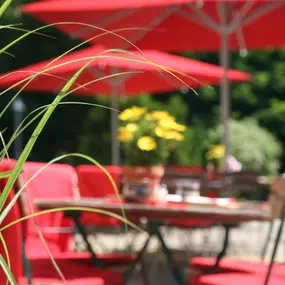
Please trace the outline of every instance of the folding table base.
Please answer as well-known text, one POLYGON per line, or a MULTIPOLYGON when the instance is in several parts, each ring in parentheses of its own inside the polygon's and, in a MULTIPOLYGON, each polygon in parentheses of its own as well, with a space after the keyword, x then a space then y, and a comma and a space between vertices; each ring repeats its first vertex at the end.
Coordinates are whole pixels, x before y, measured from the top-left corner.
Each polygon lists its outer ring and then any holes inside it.
POLYGON ((148 230, 149 236, 144 245, 137 255, 137 257, 127 270, 125 274, 124 285, 126 285, 129 281, 132 276, 135 269, 138 264, 142 261, 143 255, 146 251, 149 243, 150 241, 153 237, 157 237, 162 247, 163 252, 165 256, 170 269, 173 276, 177 284, 178 285, 183 285, 188 284, 188 283, 184 277, 183 274, 176 265, 171 251, 170 250, 167 246, 160 231, 160 226, 163 224, 160 222, 148 222, 148 223, 146 227, 147 232, 148 230))

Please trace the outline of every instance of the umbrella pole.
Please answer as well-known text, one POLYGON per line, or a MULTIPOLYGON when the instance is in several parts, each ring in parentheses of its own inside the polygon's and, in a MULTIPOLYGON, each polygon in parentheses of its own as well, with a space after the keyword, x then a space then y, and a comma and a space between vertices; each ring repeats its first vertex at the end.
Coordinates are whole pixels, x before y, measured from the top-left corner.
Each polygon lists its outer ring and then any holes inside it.
POLYGON ((223 161, 223 167, 226 172, 227 168, 226 157, 230 154, 229 143, 229 127, 230 103, 229 99, 230 93, 230 85, 228 77, 228 73, 230 60, 229 42, 229 35, 226 29, 227 25, 227 7, 225 3, 221 3, 221 17, 222 27, 224 27, 221 32, 221 39, 220 60, 220 64, 223 68, 223 76, 220 84, 221 94, 221 122, 222 134, 221 132, 222 139, 222 143, 225 149, 225 153, 223 161))
POLYGON ((119 101, 118 97, 116 93, 116 87, 113 83, 111 86, 111 108, 117 110, 115 111, 111 110, 111 151, 112 161, 112 165, 119 165, 120 163, 120 147, 118 139, 117 141, 117 137, 118 125, 119 125, 118 120, 118 115, 116 111, 119 111, 120 107, 119 105, 119 101))

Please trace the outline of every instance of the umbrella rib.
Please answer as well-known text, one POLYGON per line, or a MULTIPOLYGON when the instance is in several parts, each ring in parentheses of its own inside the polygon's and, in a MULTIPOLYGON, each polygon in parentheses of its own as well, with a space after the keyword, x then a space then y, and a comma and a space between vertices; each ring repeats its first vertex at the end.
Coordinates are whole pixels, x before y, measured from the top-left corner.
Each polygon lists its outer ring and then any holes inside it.
POLYGON ((228 28, 228 32, 230 33, 239 28, 242 21, 245 17, 248 12, 252 7, 254 3, 254 2, 249 1, 251 2, 246 2, 239 11, 236 11, 236 13, 235 17, 229 24, 228 28))
POLYGON ((203 9, 196 7, 196 5, 192 3, 189 3, 188 5, 192 11, 193 11, 200 17, 203 22, 210 26, 210 27, 216 31, 219 31, 220 28, 218 23, 214 21, 215 20, 211 18, 203 9))
POLYGON ((215 32, 216 32, 216 30, 213 26, 206 22, 205 22, 195 15, 191 15, 187 12, 183 10, 180 10, 176 12, 176 13, 187 20, 189 20, 194 22, 200 25, 210 29, 215 32))
POLYGON ((271 3, 265 4, 250 15, 244 18, 244 21, 240 22, 241 26, 244 26, 265 15, 278 8, 283 6, 284 4, 284 2, 274 2, 276 3, 271 3))
MULTIPOLYGON (((144 37, 146 33, 150 30, 154 29, 156 27, 168 17, 174 10, 181 8, 178 6, 172 6, 165 8, 164 12, 160 13, 161 14, 157 17, 156 17, 149 22, 146 27, 136 33, 129 41, 135 44, 137 41, 144 37)), ((126 43, 122 45, 121 48, 124 49, 128 48, 129 44, 130 43, 126 43)))
MULTIPOLYGON (((105 26, 113 23, 117 21, 127 17, 133 13, 134 13, 134 10, 130 9, 126 10, 124 10, 117 13, 116 14, 103 19, 103 20, 98 21, 97 23, 93 23, 92 25, 96 26, 100 27, 99 26, 103 28, 105 26)), ((95 29, 94 28, 88 27, 84 27, 70 34, 72 38, 79 38, 90 31, 91 29, 95 29)))

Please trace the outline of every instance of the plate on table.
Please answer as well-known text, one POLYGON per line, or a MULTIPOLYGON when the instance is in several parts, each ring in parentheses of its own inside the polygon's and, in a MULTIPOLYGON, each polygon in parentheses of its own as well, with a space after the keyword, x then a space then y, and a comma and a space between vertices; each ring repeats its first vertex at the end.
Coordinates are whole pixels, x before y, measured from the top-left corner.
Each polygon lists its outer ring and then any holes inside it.
POLYGON ((191 196, 185 197, 185 200, 181 195, 173 194, 169 194, 167 197, 167 201, 171 203, 185 203, 198 205, 226 207, 227 207, 235 201, 235 199, 231 198, 212 198, 200 196, 191 196))

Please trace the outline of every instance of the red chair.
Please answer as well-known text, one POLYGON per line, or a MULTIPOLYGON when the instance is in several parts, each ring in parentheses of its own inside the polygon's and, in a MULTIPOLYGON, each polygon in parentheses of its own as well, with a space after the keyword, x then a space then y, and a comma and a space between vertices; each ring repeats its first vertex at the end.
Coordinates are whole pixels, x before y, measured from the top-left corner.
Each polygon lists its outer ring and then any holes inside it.
MULTIPOLYGON (((220 261, 219 266, 216 270, 220 273, 265 273, 268 267, 268 264, 261 262, 252 262, 229 258, 225 258, 220 261)), ((201 271, 205 271, 209 269, 214 265, 216 260, 214 258, 200 257, 194 257, 190 262, 190 267, 201 271)), ((273 275, 277 275, 285 278, 285 264, 275 264, 272 271, 273 275)))
MULTIPOLYGON (((78 182, 80 194, 81 198, 101 198, 112 195, 116 195, 115 190, 111 182, 107 176, 99 167, 92 165, 79 165, 77 168, 78 178, 78 182)), ((104 215, 85 213, 84 214, 81 219, 81 223, 85 225, 94 225, 98 227, 117 228, 122 226, 122 222, 117 219, 104 215)), ((104 166, 111 176, 116 184, 118 190, 120 187, 120 180, 122 173, 122 168, 117 166, 104 166)))
MULTIPOLYGON (((103 271, 92 268, 87 269, 80 266, 81 265, 74 267, 73 275, 69 276, 66 274, 67 281, 63 282, 53 271, 52 265, 49 260, 43 264, 38 264, 37 267, 33 268, 33 278, 32 280, 34 284, 56 284, 79 285, 83 284, 88 285, 102 285, 106 284, 103 278, 98 275, 102 274, 104 278, 109 272, 100 272, 103 271), (46 276, 42 277, 37 276, 37 270, 45 271, 46 276), (75 274, 76 271, 78 275, 75 274)), ((23 273, 22 248, 22 228, 20 223, 18 223, 2 231, 3 236, 6 242, 9 253, 9 256, 11 264, 11 271, 18 285, 27 285, 28 281, 26 277, 23 273)), ((15 203, 1 225, 1 228, 20 218, 19 207, 18 203, 15 203)), ((9 162, 5 160, 0 163, 0 172, 8 171, 13 169, 14 161, 9 162)), ((7 279, 3 269, 1 267, 0 272, 0 285, 5 285, 7 279)), ((0 254, 3 256, 7 264, 7 259, 3 245, 0 242, 0 254)), ((8 179, 0 179, 0 190, 2 191, 8 179)), ((110 272, 113 276, 114 280, 118 280, 122 281, 122 276, 112 272, 110 272)), ((10 202, 13 196, 14 189, 11 189, 7 202, 10 202)), ((110 282, 109 284, 115 284, 110 282)))
MULTIPOLYGON (((192 285, 238 285, 245 284, 243 285, 256 284, 264 284, 265 274, 261 274, 229 273, 220 273, 216 274, 208 275, 203 275, 196 277, 190 278, 189 280, 189 284, 192 285)), ((280 285, 284 284, 284 277, 274 275, 274 276, 271 277, 270 282, 271 285, 280 285)))
MULTIPOLYGON (((38 212, 33 203, 34 199, 40 198, 57 199, 74 199, 75 195, 75 191, 77 184, 77 176, 75 170, 71 166, 62 164, 54 164, 47 167, 30 182, 23 193, 23 200, 26 213, 38 212)), ((72 250, 71 245, 73 236, 72 231, 73 224, 71 220, 64 217, 62 212, 53 213, 36 217, 35 219, 41 230, 52 254, 57 255, 72 250)), ((37 227, 34 220, 30 219, 27 223, 26 242, 26 250, 28 258, 37 257, 48 256, 44 246, 38 234, 37 227)), ((23 182, 27 182, 34 175, 45 165, 44 163, 30 162, 26 162, 24 165, 24 172, 22 175, 23 182)))
MULTIPOLYGON (((34 212, 38 212, 33 204, 33 200, 37 198, 60 199, 73 199, 79 196, 77 182, 77 174, 74 168, 68 165, 62 164, 52 164, 46 168, 34 179, 29 184, 25 190, 23 202, 25 206, 26 212, 31 213, 30 204, 34 212)), ((73 235, 72 231, 73 223, 70 219, 65 218, 62 212, 57 212, 37 217, 36 220, 40 228, 49 249, 54 258, 59 262, 65 262, 61 260, 73 260, 89 266, 92 266, 91 252, 74 252, 73 243, 73 235)), ((26 231, 25 235, 26 239, 26 248, 27 256, 30 260, 35 259, 44 259, 49 256, 38 234, 37 228, 34 220, 29 220, 26 224, 26 231)), ((102 254, 98 256, 105 265, 128 264, 133 261, 134 257, 133 255, 102 254)), ((43 167, 47 164, 43 163, 33 162, 26 162, 24 166, 23 181, 27 181, 43 167)), ((90 218, 93 215, 97 217, 97 214, 91 213, 90 218)))

